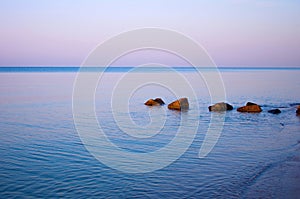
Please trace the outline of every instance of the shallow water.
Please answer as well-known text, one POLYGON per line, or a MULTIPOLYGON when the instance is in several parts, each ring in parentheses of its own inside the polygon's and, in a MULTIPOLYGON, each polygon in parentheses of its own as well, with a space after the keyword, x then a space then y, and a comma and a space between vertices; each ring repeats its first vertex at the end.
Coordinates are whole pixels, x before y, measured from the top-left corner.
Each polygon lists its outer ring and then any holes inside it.
MULTIPOLYGON (((60 72, 54 73, 0 73, 0 154, 0 198, 23 197, 75 197, 114 198, 118 197, 153 198, 163 197, 182 198, 196 198, 205 197, 230 198, 284 197, 297 198, 297 187, 294 182, 299 182, 300 126, 300 118, 295 115, 296 104, 300 102, 300 89, 299 70, 231 71, 221 72, 226 91, 227 101, 234 105, 234 110, 226 113, 224 127, 216 144, 206 158, 199 158, 198 155, 211 120, 211 116, 218 113, 209 113, 207 108, 211 103, 205 82, 193 72, 179 72, 189 80, 199 100, 190 102, 191 106, 188 112, 180 113, 168 110, 166 106, 149 108, 142 104, 149 98, 161 97, 168 103, 177 98, 171 91, 156 85, 144 86, 132 94, 128 106, 130 115, 134 125, 130 125, 131 133, 138 133, 136 129, 148 125, 151 120, 149 114, 155 117, 165 116, 164 128, 157 134, 125 134, 114 119, 113 115, 124 119, 129 115, 122 112, 112 113, 110 99, 115 85, 123 76, 125 72, 105 73, 95 92, 95 109, 98 121, 110 141, 122 150, 133 153, 145 153, 154 152, 167 145, 175 138, 181 119, 187 117, 192 122, 199 122, 198 129, 192 142, 185 153, 169 165, 151 172, 128 173, 114 169, 95 158, 84 145, 75 127, 72 109, 72 100, 73 84, 76 76, 74 72, 64 73, 60 72), (259 114, 237 113, 236 108, 248 102, 252 101, 262 105, 263 112, 259 114), (278 115, 268 114, 267 110, 280 107, 282 113, 278 115), (137 138, 131 135, 147 136, 145 138, 137 138), (199 112, 194 111, 199 105, 199 112)), ((134 73, 132 81, 145 78, 144 73, 134 73)), ((116 160, 115 165, 121 164, 122 160, 116 160)), ((89 125, 89 117, 87 117, 85 125, 89 125)), ((160 121, 154 121, 153 126, 158 125, 160 121)), ((121 90, 121 94, 125 95, 127 91, 121 90)))

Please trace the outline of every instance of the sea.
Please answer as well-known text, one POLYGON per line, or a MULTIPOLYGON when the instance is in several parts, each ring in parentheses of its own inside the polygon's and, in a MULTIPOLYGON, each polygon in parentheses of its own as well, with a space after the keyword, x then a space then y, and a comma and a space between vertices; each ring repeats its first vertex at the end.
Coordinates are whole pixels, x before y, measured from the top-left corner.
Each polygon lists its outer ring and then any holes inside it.
POLYGON ((0 198, 300 198, 300 116, 296 116, 296 109, 300 102, 300 67, 220 67, 216 69, 184 67, 147 67, 138 69, 131 67, 93 67, 89 68, 71 67, 18 67, 0 67, 0 198), (189 109, 184 111, 169 110, 167 105, 181 97, 186 97, 189 101, 189 109), (223 113, 209 112, 208 106, 224 100, 235 108, 223 113), (263 111, 259 113, 241 113, 235 110, 249 102, 259 103, 263 111), (164 106, 149 107, 144 105, 147 99, 160 98, 166 102, 164 106), (278 108, 281 114, 272 114, 267 111, 278 108))

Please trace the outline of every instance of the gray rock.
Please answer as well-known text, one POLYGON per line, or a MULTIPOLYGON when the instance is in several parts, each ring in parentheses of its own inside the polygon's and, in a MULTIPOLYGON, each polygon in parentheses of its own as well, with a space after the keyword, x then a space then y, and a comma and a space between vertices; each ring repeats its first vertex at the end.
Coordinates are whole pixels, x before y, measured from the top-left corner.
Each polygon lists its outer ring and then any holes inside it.
POLYGON ((269 110, 268 113, 276 114, 280 114, 282 112, 278 109, 271 109, 273 110, 269 110))
POLYGON ((233 110, 233 106, 227 103, 221 102, 222 103, 217 103, 213 105, 208 107, 209 111, 216 111, 214 112, 224 111, 233 110))

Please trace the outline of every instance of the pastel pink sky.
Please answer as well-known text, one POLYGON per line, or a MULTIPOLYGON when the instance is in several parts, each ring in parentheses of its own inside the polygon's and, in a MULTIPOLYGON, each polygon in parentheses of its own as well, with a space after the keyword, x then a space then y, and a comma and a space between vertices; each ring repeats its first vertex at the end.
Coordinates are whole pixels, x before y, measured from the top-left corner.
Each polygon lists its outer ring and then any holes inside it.
MULTIPOLYGON (((224 66, 300 66, 300 1, 286 0, 248 0, 193 1, 189 0, 185 1, 160 1, 156 0, 152 1, 105 1, 89 0, 85 1, 73 0, 65 0, 55 1, 45 0, 41 1, 35 0, 12 0, 8 1, 0 1, 0 66, 46 65, 51 66, 80 65, 89 53, 93 49, 100 43, 113 36, 125 31, 146 27, 155 27, 171 29, 182 33, 194 39, 206 49, 217 65, 224 66)), ((128 59, 124 59, 123 65, 133 64, 128 59)), ((173 65, 180 65, 180 62, 174 61, 173 65)))

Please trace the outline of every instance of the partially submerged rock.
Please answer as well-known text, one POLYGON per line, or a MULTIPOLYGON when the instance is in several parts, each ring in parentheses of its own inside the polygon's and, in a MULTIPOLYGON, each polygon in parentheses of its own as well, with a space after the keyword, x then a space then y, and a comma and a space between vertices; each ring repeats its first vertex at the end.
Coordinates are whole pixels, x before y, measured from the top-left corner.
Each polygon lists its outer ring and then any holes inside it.
POLYGON ((282 112, 278 109, 271 109, 273 110, 269 110, 268 113, 276 114, 280 114, 282 112))
POLYGON ((300 104, 297 108, 296 113, 298 115, 300 115, 300 104))
POLYGON ((240 107, 236 110, 239 112, 243 112, 254 113, 258 113, 262 111, 261 107, 260 106, 256 104, 251 102, 247 102, 246 106, 240 107))
POLYGON ((174 110, 187 110, 189 109, 189 105, 188 100, 187 98, 181 98, 173 102, 168 105, 168 108, 174 110))
POLYGON ((257 104, 252 102, 248 102, 247 101, 246 106, 257 105, 257 104))
POLYGON ((227 103, 221 102, 222 103, 217 103, 213 105, 208 107, 209 111, 216 111, 214 112, 222 111, 233 110, 233 106, 227 103))
POLYGON ((164 105, 165 104, 163 100, 161 98, 158 98, 154 99, 150 99, 146 102, 144 104, 148 106, 157 106, 164 105))

